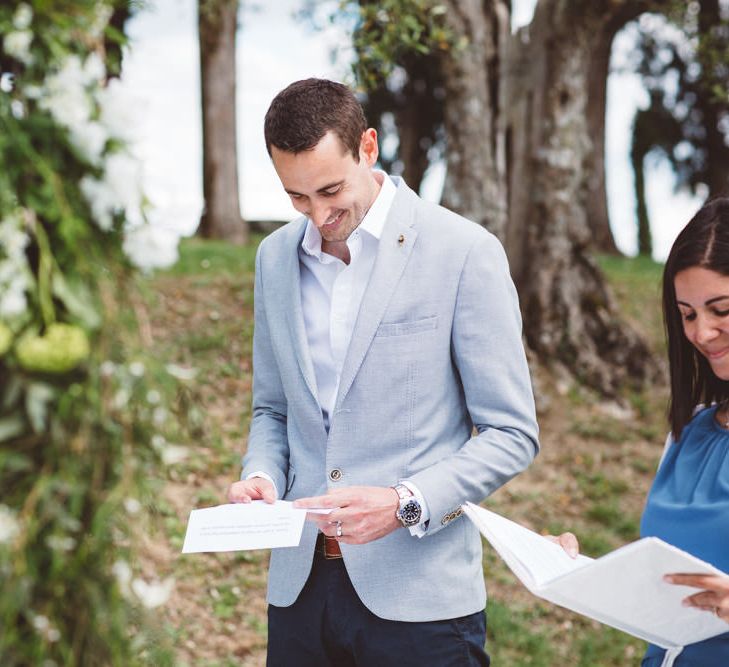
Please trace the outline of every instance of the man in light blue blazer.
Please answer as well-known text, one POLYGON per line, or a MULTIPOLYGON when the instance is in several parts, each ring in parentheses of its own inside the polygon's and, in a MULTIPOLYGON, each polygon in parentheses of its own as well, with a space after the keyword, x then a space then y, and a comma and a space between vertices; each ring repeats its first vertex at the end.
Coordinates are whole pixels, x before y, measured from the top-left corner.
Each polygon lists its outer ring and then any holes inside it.
POLYGON ((294 500, 300 507, 332 509, 329 514, 310 514, 299 547, 273 550, 269 570, 269 666, 489 665, 485 648, 485 592, 480 534, 458 509, 466 501, 480 502, 529 465, 539 449, 533 397, 523 345, 517 296, 500 242, 485 229, 439 206, 421 200, 402 180, 373 169, 378 157, 377 133, 366 124, 359 102, 344 85, 311 78, 291 84, 273 100, 264 122, 267 146, 281 183, 302 216, 263 240, 256 261, 253 367, 253 414, 241 481, 232 484, 228 497, 235 502, 294 500))

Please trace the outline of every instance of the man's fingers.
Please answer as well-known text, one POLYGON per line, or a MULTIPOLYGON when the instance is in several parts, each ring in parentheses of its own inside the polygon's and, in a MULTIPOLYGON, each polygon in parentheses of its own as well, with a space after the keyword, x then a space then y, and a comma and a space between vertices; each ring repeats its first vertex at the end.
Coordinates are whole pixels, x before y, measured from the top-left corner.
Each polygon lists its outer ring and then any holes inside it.
POLYGON ((320 508, 325 509, 333 509, 341 506, 339 501, 331 495, 324 495, 324 496, 301 498, 294 501, 294 507, 305 509, 316 509, 320 508))
POLYGON ((228 500, 232 503, 250 503, 252 499, 249 495, 241 493, 234 493, 230 492, 228 496, 228 500))
POLYGON ((275 491, 272 483, 263 478, 250 478, 252 479, 238 481, 231 485, 228 492, 228 498, 230 502, 237 503, 249 503, 253 500, 263 500, 269 503, 275 502, 275 491))

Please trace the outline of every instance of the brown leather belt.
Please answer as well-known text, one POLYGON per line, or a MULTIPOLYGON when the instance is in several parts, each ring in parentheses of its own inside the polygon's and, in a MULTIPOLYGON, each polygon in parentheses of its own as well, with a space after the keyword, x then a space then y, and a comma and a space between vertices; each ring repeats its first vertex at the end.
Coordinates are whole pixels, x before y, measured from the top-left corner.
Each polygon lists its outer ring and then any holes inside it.
POLYGON ((316 550, 318 553, 326 559, 341 559, 342 557, 340 546, 336 538, 327 536, 320 532, 317 537, 316 550))

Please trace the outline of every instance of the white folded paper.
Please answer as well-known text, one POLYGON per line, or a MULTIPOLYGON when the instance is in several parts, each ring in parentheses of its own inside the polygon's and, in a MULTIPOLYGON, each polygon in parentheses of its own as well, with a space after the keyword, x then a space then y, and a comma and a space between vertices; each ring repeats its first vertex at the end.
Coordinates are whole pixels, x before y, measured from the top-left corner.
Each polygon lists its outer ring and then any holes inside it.
POLYGON ((307 510, 294 508, 291 502, 277 501, 272 504, 261 501, 254 501, 250 503, 228 504, 191 511, 182 551, 184 553, 233 551, 297 546, 300 541, 307 510))
POLYGON ((708 612, 682 606, 680 601, 698 589, 663 582, 663 575, 673 573, 694 573, 723 574, 717 568, 655 537, 643 538, 594 560, 583 555, 574 560, 558 545, 538 534, 489 510, 467 502, 462 508, 522 583, 535 595, 665 648, 684 646, 727 632, 729 628, 726 623, 708 612))

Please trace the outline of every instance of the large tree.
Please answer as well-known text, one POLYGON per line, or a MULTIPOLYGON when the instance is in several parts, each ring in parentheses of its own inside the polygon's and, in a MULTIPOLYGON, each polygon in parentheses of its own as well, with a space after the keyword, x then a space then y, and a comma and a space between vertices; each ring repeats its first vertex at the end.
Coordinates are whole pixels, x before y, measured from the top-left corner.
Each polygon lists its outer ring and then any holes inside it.
POLYGON ((241 217, 240 208, 237 158, 236 103, 236 43, 238 0, 198 0, 198 23, 200 58, 203 137, 203 180, 204 210, 200 221, 199 232, 203 237, 223 239, 238 243, 245 243, 248 239, 248 227, 241 217))
MULTIPOLYGON (((654 369, 645 343, 617 314, 614 300, 590 254, 594 242, 596 217, 607 227, 603 169, 604 147, 605 84, 612 38, 621 27, 645 11, 665 11, 674 4, 671 0, 539 0, 531 24, 511 35, 509 1, 447 0, 437 3, 448 37, 448 49, 429 43, 429 51, 437 56, 445 92, 443 96, 447 173, 443 200, 446 205, 485 225, 504 241, 521 298, 527 344, 545 362, 561 365, 590 385, 608 394, 615 394, 628 382, 639 382, 653 375, 654 369)), ((424 3, 403 2, 401 12, 424 3)))

